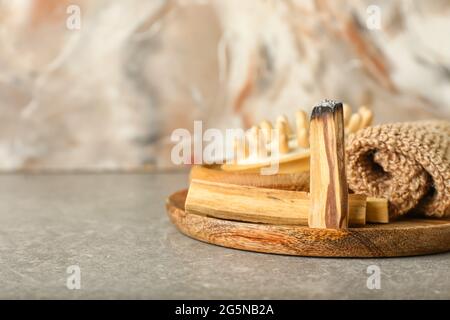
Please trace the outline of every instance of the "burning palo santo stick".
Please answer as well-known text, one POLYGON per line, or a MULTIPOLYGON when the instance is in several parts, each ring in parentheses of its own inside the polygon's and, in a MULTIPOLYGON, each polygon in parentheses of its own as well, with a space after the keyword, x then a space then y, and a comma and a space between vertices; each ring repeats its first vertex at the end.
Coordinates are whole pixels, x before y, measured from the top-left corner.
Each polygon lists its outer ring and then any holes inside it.
POLYGON ((308 223, 310 228, 345 229, 348 227, 348 188, 346 178, 344 143, 344 129, 343 108, 342 103, 328 100, 327 99, 313 109, 311 117, 310 130, 310 183, 311 205, 308 223))

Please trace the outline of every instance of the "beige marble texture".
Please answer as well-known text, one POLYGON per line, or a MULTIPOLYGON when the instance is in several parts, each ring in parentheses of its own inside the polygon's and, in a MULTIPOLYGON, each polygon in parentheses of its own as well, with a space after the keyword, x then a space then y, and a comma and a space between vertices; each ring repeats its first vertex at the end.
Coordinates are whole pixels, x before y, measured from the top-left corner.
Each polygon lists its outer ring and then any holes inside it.
POLYGON ((367 103, 375 112, 377 122, 398 121, 432 118, 450 118, 450 2, 444 0, 352 1, 310 0, 201 0, 170 0, 164 1, 122 0, 0 0, 0 152, 0 170, 123 170, 173 167, 169 155, 173 145, 169 138, 175 128, 192 128, 194 120, 204 120, 204 126, 217 128, 246 127, 265 118, 273 119, 282 112, 291 117, 299 107, 309 111, 315 103, 325 98, 339 99, 356 106, 367 103), (80 28, 73 29, 74 14, 73 7, 79 8, 80 28), (373 17, 380 16, 380 29, 373 28, 373 17))

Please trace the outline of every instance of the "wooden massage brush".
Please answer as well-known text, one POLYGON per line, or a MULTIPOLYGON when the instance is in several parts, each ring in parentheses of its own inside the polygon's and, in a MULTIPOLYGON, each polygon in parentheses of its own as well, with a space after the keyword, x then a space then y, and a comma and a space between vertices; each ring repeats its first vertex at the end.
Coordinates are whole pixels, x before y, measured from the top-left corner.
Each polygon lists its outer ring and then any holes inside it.
MULTIPOLYGON (((257 172, 262 168, 270 165, 270 157, 275 148, 278 148, 279 169, 279 173, 287 173, 304 172, 309 170, 309 159, 310 155, 309 134, 310 128, 307 112, 300 110, 295 113, 295 129, 292 128, 291 124, 285 115, 281 115, 276 119, 275 126, 268 120, 264 120, 258 125, 253 127, 247 131, 244 139, 235 138, 234 145, 234 155, 240 155, 240 157, 236 157, 232 163, 226 163, 221 166, 222 170, 230 172, 257 172), (278 139, 275 143, 274 139, 278 139), (251 148, 248 146, 256 146, 251 148)), ((351 134, 361 129, 369 127, 373 121, 373 113, 367 106, 361 106, 356 113, 352 113, 352 108, 347 104, 343 104, 345 135, 351 134)))

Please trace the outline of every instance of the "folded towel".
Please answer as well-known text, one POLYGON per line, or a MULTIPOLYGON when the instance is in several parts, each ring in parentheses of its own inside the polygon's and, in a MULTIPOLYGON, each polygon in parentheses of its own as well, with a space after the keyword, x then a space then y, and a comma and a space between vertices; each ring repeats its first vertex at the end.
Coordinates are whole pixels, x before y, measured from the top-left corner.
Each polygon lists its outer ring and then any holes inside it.
POLYGON ((349 187, 353 192, 378 197, 386 197, 389 201, 390 216, 394 217, 414 211, 429 216, 437 217, 450 216, 450 122, 444 121, 423 121, 417 122, 388 124, 370 127, 349 136, 346 147, 347 161, 347 171, 349 187))

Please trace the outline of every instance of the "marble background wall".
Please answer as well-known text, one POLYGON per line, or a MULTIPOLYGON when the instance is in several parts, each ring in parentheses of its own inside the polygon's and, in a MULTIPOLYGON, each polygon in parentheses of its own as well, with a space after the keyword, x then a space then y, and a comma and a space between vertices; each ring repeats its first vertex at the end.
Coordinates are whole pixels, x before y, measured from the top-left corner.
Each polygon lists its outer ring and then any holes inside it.
POLYGON ((291 115, 299 108, 310 110, 313 104, 327 97, 346 101, 352 105, 368 104, 375 112, 377 122, 414 120, 437 117, 450 119, 450 0, 404 0, 394 1, 356 0, 350 1, 314 0, 165 0, 0 0, 0 170, 118 170, 170 168, 171 133, 176 127, 192 128, 194 120, 203 120, 206 128, 246 127, 265 118, 273 119, 280 113, 291 115), (373 8, 380 10, 380 28, 372 28, 373 8))

